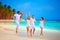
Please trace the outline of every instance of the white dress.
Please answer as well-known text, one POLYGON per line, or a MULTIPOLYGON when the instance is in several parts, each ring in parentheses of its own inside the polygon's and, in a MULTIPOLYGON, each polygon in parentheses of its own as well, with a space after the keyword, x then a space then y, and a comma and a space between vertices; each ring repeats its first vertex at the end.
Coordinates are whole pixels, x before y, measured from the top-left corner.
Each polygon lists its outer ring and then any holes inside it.
POLYGON ((27 26, 30 26, 30 20, 27 20, 27 26))
POLYGON ((43 21, 40 21, 40 27, 42 27, 43 29, 44 25, 43 21))

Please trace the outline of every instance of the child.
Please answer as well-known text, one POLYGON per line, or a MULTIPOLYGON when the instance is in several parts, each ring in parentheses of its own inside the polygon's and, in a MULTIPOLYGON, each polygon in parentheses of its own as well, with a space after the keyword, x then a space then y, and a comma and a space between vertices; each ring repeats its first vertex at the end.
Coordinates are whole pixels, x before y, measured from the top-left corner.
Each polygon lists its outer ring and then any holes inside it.
POLYGON ((30 16, 27 16, 27 21, 26 19, 27 23, 27 27, 26 25, 27 32, 27 36, 28 35, 30 26, 30 16))
POLYGON ((43 31, 44 23, 44 18, 42 16, 40 19, 40 27, 41 31, 40 35, 43 35, 43 31))
POLYGON ((35 19, 33 15, 30 21, 30 35, 32 38, 32 34, 33 35, 35 31, 35 26, 34 25, 35 19))
POLYGON ((20 11, 18 11, 17 14, 14 14, 14 19, 16 23, 16 33, 18 33, 19 23, 19 22, 21 15, 20 11))

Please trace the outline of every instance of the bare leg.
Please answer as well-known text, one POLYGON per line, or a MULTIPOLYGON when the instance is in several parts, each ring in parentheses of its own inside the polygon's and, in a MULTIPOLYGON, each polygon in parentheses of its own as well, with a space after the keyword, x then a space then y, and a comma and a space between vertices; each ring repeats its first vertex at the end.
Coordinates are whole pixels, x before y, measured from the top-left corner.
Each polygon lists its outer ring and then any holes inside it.
POLYGON ((27 27, 27 36, 29 32, 29 27, 27 27))
POLYGON ((30 37, 32 37, 32 29, 30 29, 30 37))
POLYGON ((33 35, 34 35, 35 29, 34 27, 33 31, 33 35))
POLYGON ((16 26, 16 35, 18 32, 18 28, 16 26))
POLYGON ((16 22, 16 35, 18 33, 19 23, 20 22, 16 22))
POLYGON ((40 35, 43 35, 43 28, 41 26, 41 31, 40 35))

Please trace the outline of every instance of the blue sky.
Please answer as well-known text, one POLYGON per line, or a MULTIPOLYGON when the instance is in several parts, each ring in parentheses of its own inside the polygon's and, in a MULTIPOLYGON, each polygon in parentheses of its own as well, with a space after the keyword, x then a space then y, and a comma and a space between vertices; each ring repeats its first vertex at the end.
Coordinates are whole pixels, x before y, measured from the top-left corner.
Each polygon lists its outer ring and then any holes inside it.
POLYGON ((6 5, 10 5, 13 10, 14 8, 17 12, 18 10, 22 12, 23 12, 24 16, 23 14, 23 18, 26 18, 26 14, 29 12, 30 12, 30 16, 34 15, 36 19, 40 19, 41 15, 42 16, 46 19, 48 19, 53 20, 51 19, 55 20, 53 19, 58 20, 60 20, 60 1, 58 0, 0 0, 4 6, 6 3, 6 5))

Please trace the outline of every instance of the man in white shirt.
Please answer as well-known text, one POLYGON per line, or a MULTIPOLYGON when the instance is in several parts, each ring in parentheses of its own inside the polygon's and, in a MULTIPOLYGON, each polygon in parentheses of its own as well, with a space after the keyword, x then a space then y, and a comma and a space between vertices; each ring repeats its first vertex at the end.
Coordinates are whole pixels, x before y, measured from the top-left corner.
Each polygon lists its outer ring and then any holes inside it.
POLYGON ((19 11, 15 14, 14 15, 14 19, 16 23, 16 33, 18 33, 19 23, 21 15, 20 11, 19 11))
POLYGON ((30 21, 30 36, 32 36, 32 32, 34 35, 35 29, 35 24, 34 26, 35 19, 33 15, 30 21))

